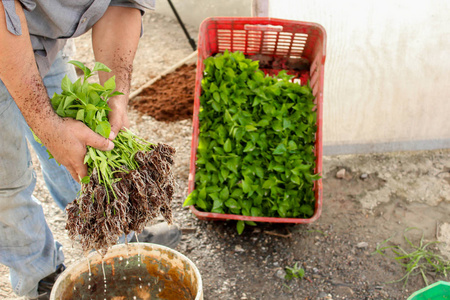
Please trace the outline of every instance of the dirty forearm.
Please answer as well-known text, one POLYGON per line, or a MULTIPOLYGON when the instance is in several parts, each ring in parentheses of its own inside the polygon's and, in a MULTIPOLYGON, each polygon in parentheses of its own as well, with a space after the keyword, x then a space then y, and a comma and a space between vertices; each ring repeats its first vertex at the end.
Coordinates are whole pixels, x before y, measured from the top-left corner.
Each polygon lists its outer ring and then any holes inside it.
POLYGON ((3 5, 0 1, 0 78, 5 85, 21 111, 28 124, 35 132, 40 137, 45 137, 47 129, 53 124, 62 121, 54 112, 51 106, 47 92, 37 68, 29 36, 26 20, 21 5, 16 0, 16 11, 20 18, 22 29, 22 34, 17 36, 9 32, 6 27, 6 23, 3 5))
POLYGON ((116 89, 125 94, 122 100, 128 102, 133 64, 134 59, 140 35, 141 27, 141 15, 139 10, 133 8, 115 7, 109 7, 103 17, 94 25, 92 33, 92 38, 95 60, 104 64, 113 70, 111 73, 102 72, 99 75, 101 84, 112 76, 116 75, 116 89))

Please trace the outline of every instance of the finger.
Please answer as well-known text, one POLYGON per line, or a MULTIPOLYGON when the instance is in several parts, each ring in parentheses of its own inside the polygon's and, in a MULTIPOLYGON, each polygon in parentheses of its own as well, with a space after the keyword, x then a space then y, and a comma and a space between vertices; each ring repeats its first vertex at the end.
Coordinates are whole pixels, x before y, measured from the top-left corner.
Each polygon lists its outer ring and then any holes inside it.
POLYGON ((76 171, 78 179, 78 181, 81 181, 81 179, 88 175, 87 165, 85 164, 81 164, 83 165, 77 166, 76 171))
POLYGON ((79 183, 80 183, 80 177, 76 171, 74 169, 70 168, 66 168, 74 179, 79 183))
POLYGON ((122 127, 122 123, 121 122, 117 122, 116 119, 113 114, 110 114, 111 117, 109 121, 111 125, 111 131, 109 136, 109 140, 114 140, 117 135, 119 131, 122 127))
POLYGON ((107 139, 96 133, 92 131, 88 134, 86 141, 86 144, 102 151, 109 151, 113 149, 114 148, 114 144, 111 140, 107 139))
POLYGON ((115 139, 119 130, 116 129, 111 126, 111 133, 110 131, 108 139, 111 141, 115 139))

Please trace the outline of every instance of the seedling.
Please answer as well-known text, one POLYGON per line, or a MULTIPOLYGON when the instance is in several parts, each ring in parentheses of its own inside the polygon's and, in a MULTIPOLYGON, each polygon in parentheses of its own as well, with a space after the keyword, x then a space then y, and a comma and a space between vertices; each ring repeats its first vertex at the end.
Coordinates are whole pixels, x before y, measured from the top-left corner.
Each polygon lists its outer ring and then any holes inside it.
POLYGON ((294 278, 296 278, 303 279, 305 272, 303 268, 299 267, 299 263, 297 261, 293 267, 286 266, 285 269, 286 273, 285 278, 287 280, 291 280, 294 278))
POLYGON ((371 254, 375 254, 378 253, 394 260, 404 267, 406 272, 405 275, 398 279, 388 282, 389 283, 404 281, 404 287, 406 285, 410 276, 421 275, 427 287, 429 284, 426 275, 429 273, 440 274, 446 277, 449 271, 450 273, 450 262, 427 248, 432 245, 439 243, 438 241, 435 241, 424 243, 424 235, 422 232, 422 236, 418 245, 414 245, 407 236, 407 233, 412 230, 418 230, 418 228, 412 228, 414 227, 405 229, 404 234, 404 238, 407 243, 412 249, 412 251, 408 251, 397 245, 385 246, 392 237, 387 239, 377 246, 376 251, 371 254), (389 255, 384 252, 389 251, 393 253, 393 255, 389 255))
MULTIPOLYGON (((195 189, 187 198, 184 205, 195 205, 199 210, 216 213, 228 213, 247 216, 292 218, 312 216, 314 212, 315 196, 313 190, 314 181, 320 178, 319 174, 314 174, 315 166, 314 148, 316 128, 316 116, 314 98, 310 85, 300 85, 291 81, 292 77, 284 71, 273 77, 264 75, 263 71, 259 70, 259 62, 248 59, 240 52, 226 52, 206 59, 200 101, 201 106, 199 114, 199 142, 197 150, 195 189)), ((245 226, 244 222, 238 222, 238 233, 242 232, 245 226)))
MULTIPOLYGON (((149 143, 128 130, 120 130, 114 141, 115 147, 110 151, 101 151, 89 146, 84 161, 88 169, 88 175, 81 180, 81 190, 77 199, 68 205, 66 209, 68 217, 66 227, 72 239, 80 239, 83 250, 88 251, 92 249, 96 249, 105 253, 108 247, 116 243, 119 236, 133 231, 140 233, 146 224, 161 213, 168 222, 172 223, 172 212, 170 206, 173 194, 173 179, 171 171, 175 150, 167 145, 149 143)), ((62 81, 61 86, 62 90, 61 94, 54 94, 51 101, 54 110, 61 117, 70 117, 80 121, 105 138, 109 137, 111 127, 107 117, 109 111, 108 100, 112 97, 122 94, 116 91, 115 76, 108 79, 103 86, 97 83, 90 83, 86 80, 97 71, 112 71, 103 64, 97 62, 92 70, 80 62, 76 61, 69 61, 84 72, 84 76, 72 83, 66 75, 62 81)))

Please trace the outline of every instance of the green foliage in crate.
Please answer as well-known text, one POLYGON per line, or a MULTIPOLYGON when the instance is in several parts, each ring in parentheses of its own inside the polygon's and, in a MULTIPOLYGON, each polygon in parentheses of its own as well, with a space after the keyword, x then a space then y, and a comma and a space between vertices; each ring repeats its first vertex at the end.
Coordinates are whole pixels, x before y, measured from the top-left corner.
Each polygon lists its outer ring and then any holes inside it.
MULTIPOLYGON (((248 216, 294 218, 307 218, 312 216, 314 212, 315 197, 312 183, 320 178, 318 174, 314 174, 315 164, 314 148, 316 128, 316 114, 313 94, 309 85, 304 86, 291 82, 292 77, 282 70, 276 77, 266 76, 259 68, 259 62, 248 59, 240 52, 227 52, 206 59, 202 83, 202 94, 200 100, 199 124, 200 128, 196 166, 195 189, 187 198, 184 205, 194 205, 200 210, 217 213, 228 213, 248 216)), ((244 229, 244 221, 238 221, 238 233, 244 229)))

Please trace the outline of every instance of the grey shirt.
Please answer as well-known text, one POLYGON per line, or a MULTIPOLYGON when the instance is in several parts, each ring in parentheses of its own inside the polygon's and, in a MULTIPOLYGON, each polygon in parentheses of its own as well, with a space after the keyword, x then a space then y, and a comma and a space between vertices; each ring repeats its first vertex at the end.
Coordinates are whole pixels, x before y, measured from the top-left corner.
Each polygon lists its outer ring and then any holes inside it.
MULTIPOLYGON (((105 12, 108 6, 118 6, 139 8, 143 14, 145 9, 154 9, 155 0, 79 0, 75 1, 71 0, 49 0, 45 1, 37 0, 19 0, 24 8, 31 41, 39 71, 41 76, 45 76, 59 51, 63 48, 68 38, 77 37, 88 31, 102 16, 105 12)), ((15 10, 14 0, 2 0, 7 23, 7 27, 8 31, 15 35, 21 35, 21 24, 15 10)))

